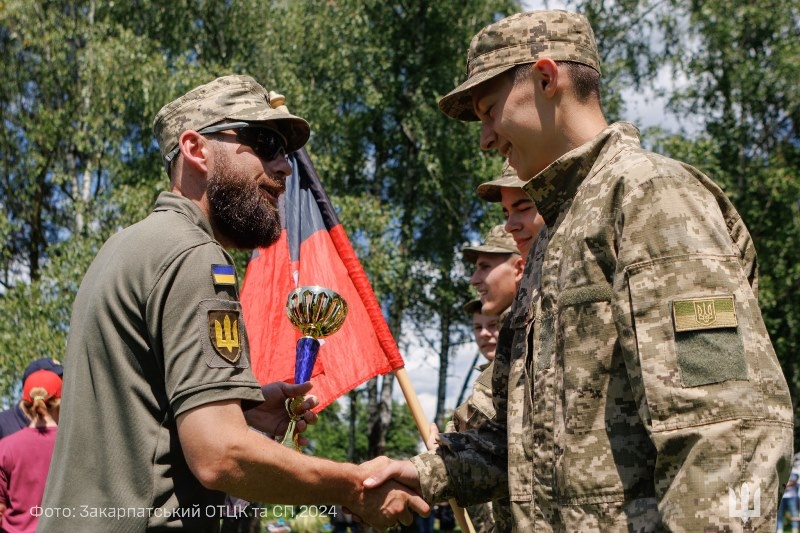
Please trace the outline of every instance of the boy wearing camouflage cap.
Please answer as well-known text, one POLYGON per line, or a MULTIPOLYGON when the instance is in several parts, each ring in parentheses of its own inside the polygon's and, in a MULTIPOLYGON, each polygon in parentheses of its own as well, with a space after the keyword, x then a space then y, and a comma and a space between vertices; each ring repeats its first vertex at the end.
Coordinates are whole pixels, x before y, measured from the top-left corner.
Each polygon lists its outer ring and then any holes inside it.
MULTIPOLYGON (((500 325, 505 318, 516 293, 518 283, 522 277, 523 260, 519 254, 512 235, 501 224, 491 228, 480 245, 469 245, 461 249, 465 261, 475 266, 470 282, 479 295, 479 299, 473 300, 465 306, 465 310, 471 315, 476 342, 489 363, 480 366, 480 373, 474 382, 470 396, 454 410, 453 417, 444 431, 464 431, 478 427, 495 416, 491 390, 497 334, 500 325)), ((492 503, 471 505, 466 509, 477 533, 506 530, 511 525, 508 499, 503 499, 492 503)), ((435 441, 438 432, 432 431, 431 440, 435 441)))
POLYGON ((599 103, 600 65, 591 27, 583 16, 560 10, 516 14, 484 28, 473 38, 468 55, 468 79, 440 101, 440 107, 450 118, 481 121, 480 146, 506 156, 548 225, 529 259, 507 325, 500 333, 493 384, 497 421, 470 432, 441 435, 438 451, 393 464, 366 484, 371 487, 390 476, 420 488, 428 502, 454 496, 462 506, 508 494, 517 531, 765 531, 774 529, 778 490, 788 477, 792 454, 792 407, 787 386, 758 307, 756 252, 741 218, 719 187, 695 168, 640 148, 637 128, 627 123, 607 124, 599 103))
MULTIPOLYGON (((463 308, 471 320, 474 338, 480 354, 484 356, 487 361, 476 367, 479 373, 472 386, 472 391, 468 398, 455 409, 452 417, 445 427, 445 432, 463 431, 476 427, 493 418, 495 413, 492 399, 491 382, 499 324, 503 317, 481 314, 481 301, 473 298, 463 308)), ((476 533, 488 533, 504 530, 503 521, 510 524, 509 501, 499 501, 472 505, 465 509, 476 533)), ((432 432, 432 438, 429 438, 429 449, 435 448, 438 431, 432 432)))
POLYGON ((474 265, 473 273, 470 278, 470 283, 478 293, 482 306, 482 313, 487 315, 500 316, 513 302, 517 287, 522 275, 523 261, 517 249, 512 236, 505 230, 503 225, 495 225, 486 235, 482 244, 473 246, 466 246, 461 249, 465 261, 474 265))
POLYGON ((488 363, 480 368, 482 374, 477 380, 471 396, 454 412, 454 425, 447 425, 458 430, 463 430, 494 417, 494 408, 492 404, 490 388, 493 362, 495 358, 497 333, 500 325, 507 315, 507 311, 513 301, 522 273, 523 263, 512 238, 501 224, 490 229, 481 244, 464 246, 462 252, 465 262, 475 265, 470 281, 480 296, 464 305, 464 309, 472 318, 474 335, 480 351, 487 359, 488 363))
POLYGON ((506 220, 505 229, 511 234, 522 257, 526 261, 540 231, 544 227, 545 223, 534 202, 523 189, 525 182, 519 179, 515 170, 506 163, 500 177, 494 180, 480 184, 477 188, 477 195, 485 201, 501 203, 503 214, 506 220))
MULTIPOLYGON (((310 135, 307 121, 272 106, 268 92, 249 76, 224 76, 192 90, 158 111, 153 127, 170 181, 170 192, 161 192, 149 217, 115 234, 104 244, 91 265, 76 296, 70 326, 60 427, 45 494, 39 532, 185 531, 217 531, 225 492, 252 501, 299 504, 340 503, 374 525, 385 527, 398 521, 389 511, 396 510, 403 521, 410 523, 409 500, 420 513, 429 507, 414 494, 396 484, 391 494, 366 494, 360 483, 370 466, 341 464, 302 455, 248 426, 273 434, 287 430, 286 399, 309 392, 310 384, 271 384, 262 388, 252 374, 234 264, 226 249, 270 246, 280 235, 278 200, 292 171, 285 154, 303 146, 310 135)), ((302 416, 301 429, 314 420, 312 396, 294 414, 302 416)))
MULTIPOLYGON (((454 410, 452 418, 445 427, 446 432, 464 431, 476 428, 495 417, 495 411, 492 395, 492 379, 497 339, 500 325, 505 318, 507 309, 499 316, 482 314, 480 299, 473 299, 464 305, 464 310, 471 318, 474 337, 480 353, 487 359, 486 363, 477 367, 480 373, 474 381, 470 396, 454 410)), ((508 531, 512 523, 509 500, 505 498, 493 501, 469 506, 466 510, 476 533, 489 533, 499 531, 508 531)), ((434 443, 438 433, 432 432, 434 443)))

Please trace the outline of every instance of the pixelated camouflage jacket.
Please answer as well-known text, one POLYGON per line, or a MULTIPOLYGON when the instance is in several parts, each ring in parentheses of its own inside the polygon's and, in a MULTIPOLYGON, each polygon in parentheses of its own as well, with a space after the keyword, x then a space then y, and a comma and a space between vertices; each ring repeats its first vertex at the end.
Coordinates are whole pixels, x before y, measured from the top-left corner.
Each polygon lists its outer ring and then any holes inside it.
POLYGON ((447 423, 445 431, 449 432, 462 431, 479 426, 487 420, 495 417, 495 410, 492 398, 492 378, 494 365, 493 361, 479 367, 480 373, 474 382, 470 396, 461 404, 455 408, 451 421, 447 423))
MULTIPOLYGON (((454 410, 452 419, 446 424, 445 432, 465 431, 469 429, 478 427, 495 416, 495 410, 492 398, 492 380, 494 365, 493 361, 480 367, 480 373, 473 384, 472 393, 465 401, 454 410)), ((496 501, 472 505, 465 509, 471 521, 476 533, 483 533, 511 531, 512 527, 512 522, 510 510, 510 503, 507 498, 496 501)))
MULTIPOLYGON (((465 431, 472 428, 477 428, 487 421, 495 417, 495 410, 492 395, 492 378, 494 370, 494 360, 479 367, 480 373, 473 384, 472 392, 468 398, 454 410, 452 420, 446 425, 445 432, 465 431)), ((513 523, 510 508, 510 503, 507 497, 487 503, 471 505, 466 510, 476 533, 504 532, 512 530, 513 523)), ((501 325, 508 317, 508 310, 501 315, 501 325)))
POLYGON ((493 382, 495 393, 496 419, 472 431, 442 435, 438 451, 414 457, 425 498, 453 497, 462 505, 509 494, 517 531, 774 531, 779 486, 788 478, 792 452, 792 417, 789 393, 757 304, 757 266, 754 246, 743 222, 720 188, 695 168, 641 149, 636 128, 624 122, 608 127, 592 141, 568 153, 531 180, 525 187, 547 222, 528 261, 508 324, 500 332, 493 382))

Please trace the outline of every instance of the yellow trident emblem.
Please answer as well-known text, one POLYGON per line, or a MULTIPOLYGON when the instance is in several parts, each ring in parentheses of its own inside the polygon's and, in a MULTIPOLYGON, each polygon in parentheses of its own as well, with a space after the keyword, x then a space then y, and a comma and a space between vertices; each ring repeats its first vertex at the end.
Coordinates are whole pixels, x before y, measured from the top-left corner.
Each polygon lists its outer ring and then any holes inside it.
POLYGON ((695 312, 695 316, 698 323, 706 326, 714 323, 716 319, 716 310, 714 301, 698 301, 694 302, 695 312))
POLYGON ((241 347, 238 328, 238 313, 230 311, 217 311, 209 313, 210 336, 214 347, 217 353, 229 362, 234 363, 239 359, 241 352, 241 347))

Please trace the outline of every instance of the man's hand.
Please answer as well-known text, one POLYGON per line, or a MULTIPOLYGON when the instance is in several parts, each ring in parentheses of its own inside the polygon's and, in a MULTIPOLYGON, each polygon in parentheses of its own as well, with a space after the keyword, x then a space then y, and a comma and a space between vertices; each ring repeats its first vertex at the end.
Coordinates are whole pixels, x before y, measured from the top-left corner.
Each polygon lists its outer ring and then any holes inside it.
MULTIPOLYGON (((249 426, 262 432, 275 436, 282 436, 286 431, 289 421, 289 417, 286 407, 286 400, 304 395, 312 389, 312 384, 308 382, 301 384, 290 384, 283 382, 275 382, 262 387, 262 391, 265 401, 261 404, 244 412, 244 416, 249 426)), ((294 410, 295 414, 301 417, 296 424, 295 433, 303 433, 309 424, 315 424, 318 419, 317 415, 310 410, 318 404, 317 398, 312 395, 305 397, 304 401, 294 410)), ((306 445, 308 440, 301 436, 300 445, 306 445)))
MULTIPOLYGON (((414 518, 412 511, 424 516, 428 515, 431 510, 429 505, 419 496, 418 492, 387 477, 379 476, 380 482, 368 485, 367 481, 374 479, 377 472, 394 472, 393 465, 401 463, 385 457, 379 457, 360 465, 366 479, 363 485, 369 488, 360 494, 359 501, 348 507, 348 511, 364 522, 376 528, 383 529, 394 526, 399 522, 405 525, 412 525, 414 518)), ((409 461, 409 465, 416 477, 416 470, 409 461)))
POLYGON ((392 460, 385 457, 379 457, 365 464, 371 464, 372 473, 366 478, 363 484, 367 489, 374 489, 384 484, 389 480, 394 480, 409 488, 419 495, 421 492, 421 488, 419 476, 417 471, 413 464, 409 461, 402 461, 392 460))
POLYGON ((438 448, 439 444, 438 440, 439 432, 438 428, 435 423, 431 423, 429 429, 429 435, 427 440, 425 441, 426 447, 429 451, 435 450, 438 448))

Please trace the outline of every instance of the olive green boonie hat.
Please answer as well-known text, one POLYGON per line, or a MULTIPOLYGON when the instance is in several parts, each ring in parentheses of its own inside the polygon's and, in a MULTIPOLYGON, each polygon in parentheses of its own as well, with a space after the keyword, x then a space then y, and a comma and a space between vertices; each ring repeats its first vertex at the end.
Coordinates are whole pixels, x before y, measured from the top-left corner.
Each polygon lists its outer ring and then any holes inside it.
POLYGON ((467 61, 467 80, 441 99, 439 103, 440 109, 451 118, 467 121, 479 120, 473 111, 471 90, 479 84, 509 70, 517 65, 534 62, 542 58, 549 58, 555 61, 568 61, 584 64, 600 72, 600 60, 593 31, 587 19, 582 15, 561 10, 547 10, 515 14, 487 26, 474 36, 470 44, 467 61))
POLYGON ((471 263, 476 263, 480 253, 501 254, 520 254, 512 235, 506 231, 504 225, 500 224, 493 227, 486 235, 483 244, 475 246, 465 246, 461 250, 465 260, 471 263))
POLYGON ((502 202, 501 187, 518 188, 522 188, 527 182, 519 179, 515 170, 506 163, 500 177, 494 180, 482 183, 476 189, 478 196, 482 199, 488 202, 502 202))
POLYGON ((242 122, 249 126, 260 126, 272 128, 280 133, 286 141, 285 152, 289 153, 298 150, 306 143, 310 135, 310 127, 306 121, 283 110, 275 109, 271 106, 268 92, 250 76, 232 75, 218 78, 208 83, 195 88, 179 98, 161 108, 154 120, 152 128, 167 168, 177 152, 180 135, 187 130, 200 130, 223 121, 242 122))

